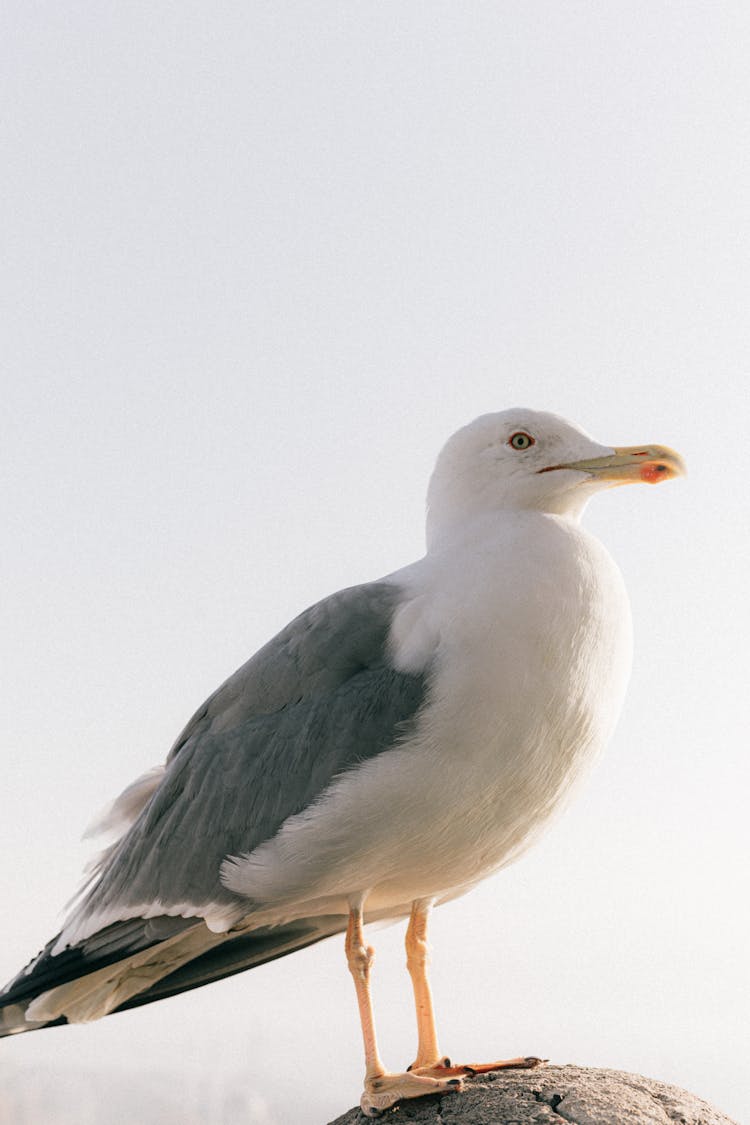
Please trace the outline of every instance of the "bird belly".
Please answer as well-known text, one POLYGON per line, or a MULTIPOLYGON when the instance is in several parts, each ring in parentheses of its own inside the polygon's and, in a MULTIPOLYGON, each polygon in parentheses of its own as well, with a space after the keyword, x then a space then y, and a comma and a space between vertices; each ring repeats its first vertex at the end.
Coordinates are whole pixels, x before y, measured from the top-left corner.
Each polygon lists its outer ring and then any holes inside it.
POLYGON ((512 580, 491 557, 483 573, 469 575, 450 604, 420 593, 424 612, 432 615, 421 635, 439 637, 430 696, 410 739, 336 778, 316 803, 284 824, 279 832, 246 859, 242 892, 284 916, 345 908, 349 897, 366 893, 369 913, 384 916, 416 898, 452 898, 516 857, 532 840, 613 729, 629 669, 629 616, 620 574, 596 540, 552 528, 558 561, 551 580, 548 557, 513 572, 512 580))

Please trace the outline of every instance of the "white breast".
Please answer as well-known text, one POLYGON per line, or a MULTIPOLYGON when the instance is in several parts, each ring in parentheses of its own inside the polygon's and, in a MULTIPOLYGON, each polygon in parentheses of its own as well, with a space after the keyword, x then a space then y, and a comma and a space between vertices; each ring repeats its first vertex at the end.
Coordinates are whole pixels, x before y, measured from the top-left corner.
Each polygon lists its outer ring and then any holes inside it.
MULTIPOLYGON (((631 625, 627 597, 619 571, 599 542, 568 520, 538 513, 510 513, 501 527, 485 525, 487 544, 438 560, 432 595, 421 598, 432 623, 421 634, 439 633, 434 701, 419 736, 430 745, 434 769, 457 771, 466 822, 456 818, 446 829, 446 853, 454 846, 461 854, 461 878, 471 882, 513 859, 530 841, 611 734, 618 717, 630 669, 631 625), (446 580, 446 570, 454 571, 454 581, 446 580)), ((398 649, 398 620, 394 627, 396 661, 403 650, 414 667, 414 646, 398 649)))
POLYGON ((434 668, 430 700, 415 734, 403 746, 369 761, 337 780, 312 808, 289 822, 252 857, 253 897, 304 912, 317 900, 321 909, 334 909, 336 897, 369 890, 368 905, 375 915, 418 897, 450 898, 516 856, 538 830, 610 734, 619 712, 630 665, 630 615, 621 575, 601 545, 573 523, 553 516, 523 512, 476 522, 461 541, 392 576, 411 593, 394 620, 390 641, 395 664, 405 672, 434 668))

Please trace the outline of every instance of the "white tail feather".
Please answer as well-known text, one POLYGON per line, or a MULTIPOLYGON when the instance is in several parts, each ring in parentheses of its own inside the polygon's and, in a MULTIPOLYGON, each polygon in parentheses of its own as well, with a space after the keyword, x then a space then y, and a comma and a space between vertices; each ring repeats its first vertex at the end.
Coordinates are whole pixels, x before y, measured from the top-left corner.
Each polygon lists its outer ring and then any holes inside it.
POLYGON ((43 1022, 65 1016, 70 1023, 90 1022, 107 1015, 127 1000, 143 991, 190 960, 226 939, 227 935, 211 933, 202 923, 186 933, 178 934, 156 946, 70 982, 44 992, 34 999, 26 1011, 26 1020, 43 1022))

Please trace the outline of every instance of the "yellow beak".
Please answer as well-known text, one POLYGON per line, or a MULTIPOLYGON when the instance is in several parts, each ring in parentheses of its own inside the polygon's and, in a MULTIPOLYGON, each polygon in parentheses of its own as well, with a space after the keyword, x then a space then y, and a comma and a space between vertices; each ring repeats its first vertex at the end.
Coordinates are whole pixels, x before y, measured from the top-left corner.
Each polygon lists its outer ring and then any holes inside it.
POLYGON ((565 469, 585 472, 599 480, 610 480, 616 483, 624 483, 642 481, 652 484, 686 474, 686 468, 684 462, 678 453, 666 446, 647 445, 641 446, 615 448, 614 454, 552 466, 539 471, 543 472, 565 469))

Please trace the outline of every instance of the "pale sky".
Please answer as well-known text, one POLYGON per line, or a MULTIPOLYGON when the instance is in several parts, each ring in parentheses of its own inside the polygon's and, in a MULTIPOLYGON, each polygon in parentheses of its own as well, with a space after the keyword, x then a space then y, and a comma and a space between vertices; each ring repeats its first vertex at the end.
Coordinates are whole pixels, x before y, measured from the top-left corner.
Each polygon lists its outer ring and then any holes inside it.
MULTIPOLYGON (((634 675, 617 735, 572 805, 527 857, 433 917, 434 980, 442 1047, 455 1059, 527 1054, 636 1071, 688 1087, 742 1122, 750 1117, 742 1060, 748 1056, 747 895, 747 451, 750 420, 750 9, 746 3, 696 2, 345 2, 9 3, 2 12, 3 487, 2 491, 3 809, 0 826, 4 918, 0 978, 10 978, 55 931, 89 849, 78 842, 89 819, 134 777, 159 761, 202 698, 292 616, 335 588, 378 577, 423 553, 423 496, 437 450, 451 432, 481 412, 521 405, 563 413, 605 444, 668 443, 685 455, 691 475, 664 488, 622 488, 594 499, 585 520, 621 565, 631 595, 636 635, 634 675)), ((97 1024, 19 1036, 0 1045, 4 1069, 66 1075, 57 1090, 80 1125, 85 1075, 117 1075, 136 1089, 165 1074, 176 1089, 204 1080, 246 1090, 252 1122, 320 1125, 357 1102, 363 1069, 356 1005, 340 939, 249 973, 97 1024)), ((383 1057, 395 1069, 411 1062, 416 1042, 399 926, 376 933, 375 997, 383 1057)), ((55 1125, 47 1110, 26 1125, 55 1125)), ((200 1125, 228 1125, 220 1110, 200 1125)))

